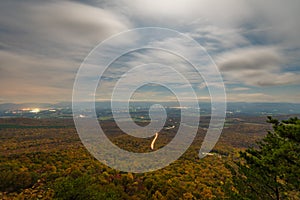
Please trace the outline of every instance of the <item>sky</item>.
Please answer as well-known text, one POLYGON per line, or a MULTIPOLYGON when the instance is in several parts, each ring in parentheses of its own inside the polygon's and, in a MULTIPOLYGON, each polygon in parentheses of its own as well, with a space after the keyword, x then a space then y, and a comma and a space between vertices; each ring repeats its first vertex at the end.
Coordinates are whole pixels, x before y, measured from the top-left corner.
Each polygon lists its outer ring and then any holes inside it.
MULTIPOLYGON (((148 0, 118 0, 110 1, 84 0, 72 1, 62 0, 36 1, 0 0, 0 103, 43 103, 68 102, 72 100, 73 86, 78 69, 87 56, 98 44, 119 33, 136 28, 151 27, 158 27, 175 30, 196 41, 203 47, 214 62, 224 82, 228 102, 287 102, 300 103, 300 30, 299 15, 300 1, 296 0, 281 1, 277 0, 226 0, 222 1, 212 0, 162 0, 158 1, 148 0)), ((122 86, 139 83, 150 75, 159 77, 156 81, 162 80, 176 87, 183 97, 187 92, 183 83, 178 81, 168 68, 156 66, 145 68, 135 68, 136 71, 142 70, 143 76, 133 76, 124 73, 133 67, 154 60, 158 63, 163 62, 170 66, 184 69, 190 65, 181 58, 165 51, 153 50, 148 49, 135 51, 127 55, 120 56, 104 74, 99 84, 96 100, 108 100, 118 79, 126 76, 130 77, 131 82, 122 86), (130 64, 131 68, 125 67, 130 64)), ((138 100, 174 100, 174 95, 165 88, 152 84, 148 84, 138 90, 133 96, 138 100)), ((209 101, 210 98, 204 81, 191 70, 183 70, 179 72, 186 76, 201 101, 209 101)), ((175 48, 190 55, 192 60, 199 58, 194 49, 184 45, 172 38, 160 41, 160 45, 175 48)), ((136 38, 144 38, 137 33, 117 43, 121 46, 134 44, 141 45, 141 41, 136 38)), ((110 57, 110 51, 105 51, 102 56, 110 57)), ((207 65, 208 71, 214 66, 207 65)))

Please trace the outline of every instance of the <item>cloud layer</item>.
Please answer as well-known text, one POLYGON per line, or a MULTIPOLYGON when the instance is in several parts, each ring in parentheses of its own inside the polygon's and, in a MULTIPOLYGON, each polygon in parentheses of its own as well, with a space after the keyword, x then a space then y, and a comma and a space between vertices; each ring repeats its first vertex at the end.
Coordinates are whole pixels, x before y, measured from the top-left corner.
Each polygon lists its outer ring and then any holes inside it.
MULTIPOLYGON (((98 1, 94 0, 84 1, 51 1, 43 2, 34 0, 23 2, 12 0, 5 0, 0 2, 0 88, 1 92, 0 101, 5 102, 45 102, 70 101, 74 78, 81 63, 87 54, 99 43, 112 35, 131 28, 149 26, 158 26, 175 29, 194 39, 202 45, 216 62, 224 79, 228 92, 228 100, 233 101, 280 101, 300 102, 300 67, 300 42, 299 38, 300 26, 298 22, 300 1, 261 1, 257 0, 249 1, 229 0, 225 1, 181 0, 142 1, 136 0, 98 1)), ((165 53, 149 51, 144 53, 136 52, 130 59, 130 63, 137 63, 141 60, 146 61, 154 57, 161 59, 170 59, 179 66, 186 67, 180 60, 173 58, 165 53)), ((186 75, 190 77, 192 84, 200 90, 204 89, 203 80, 198 80, 191 71, 186 71, 186 75)), ((178 45, 177 49, 183 49, 195 57, 193 48, 178 45)), ((134 42, 138 35, 119 42, 121 46, 128 42, 134 42)), ((177 41, 163 41, 168 45, 177 46, 177 41)), ((107 91, 113 86, 108 80, 105 84, 107 91)), ((155 91, 149 91, 150 95, 155 96, 155 91)), ((105 52, 108 57, 110 52, 105 52)))
POLYGON ((243 83, 247 85, 256 86, 266 86, 279 85, 300 84, 300 75, 295 73, 285 72, 282 66, 286 61, 284 56, 279 53, 277 48, 251 47, 252 48, 236 49, 226 53, 220 56, 219 59, 218 65, 226 78, 227 82, 238 83, 243 83))
POLYGON ((114 13, 95 7, 79 3, 69 1, 49 2, 30 2, 2 1, 0 9, 0 23, 3 30, 0 30, 1 41, 0 46, 0 56, 1 60, 0 67, 1 74, 0 85, 4 101, 14 102, 33 101, 70 101, 71 97, 72 87, 77 70, 81 62, 90 49, 103 40, 111 35, 130 28, 130 22, 114 13))

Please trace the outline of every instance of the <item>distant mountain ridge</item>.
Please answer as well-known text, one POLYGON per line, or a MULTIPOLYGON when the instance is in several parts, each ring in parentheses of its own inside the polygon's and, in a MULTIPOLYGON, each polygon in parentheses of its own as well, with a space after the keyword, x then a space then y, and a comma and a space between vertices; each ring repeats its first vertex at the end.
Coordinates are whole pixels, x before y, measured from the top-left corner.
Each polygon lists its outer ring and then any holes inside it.
MULTIPOLYGON (((237 113, 249 115, 266 114, 264 115, 271 114, 300 114, 300 103, 266 103, 264 102, 260 103, 254 102, 256 103, 242 102, 227 102, 227 110, 228 114, 233 113, 237 114, 237 113)), ((4 112, 8 110, 17 110, 27 108, 53 109, 72 109, 72 102, 61 102, 53 104, 49 103, 26 103, 20 104, 8 103, 0 104, 0 112, 4 112)), ((131 102, 130 107, 147 108, 154 104, 161 104, 166 107, 175 108, 180 106, 177 102, 156 102, 153 101, 149 102, 131 102)), ((110 104, 109 100, 104 102, 95 102, 96 109, 110 109, 110 104)), ((209 112, 211 109, 210 102, 199 102, 200 110, 209 112)), ((123 108, 126 102, 118 102, 118 108, 123 108)), ((195 107, 195 105, 191 104, 190 105, 191 108, 195 107)), ((81 104, 86 105, 85 101, 81 104)))

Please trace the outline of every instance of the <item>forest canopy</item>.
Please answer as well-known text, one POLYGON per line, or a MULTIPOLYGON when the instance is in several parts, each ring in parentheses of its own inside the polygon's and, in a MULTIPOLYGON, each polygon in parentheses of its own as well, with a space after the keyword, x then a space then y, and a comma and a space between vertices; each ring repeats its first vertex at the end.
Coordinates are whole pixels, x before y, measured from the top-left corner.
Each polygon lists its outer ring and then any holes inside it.
POLYGON ((267 121, 273 125, 273 131, 269 131, 267 135, 262 140, 257 143, 258 148, 250 148, 245 151, 240 152, 240 160, 236 161, 234 166, 228 166, 232 173, 232 178, 233 186, 229 192, 231 199, 300 199, 300 194, 299 190, 300 186, 300 122, 299 118, 292 118, 280 121, 269 116, 267 121))

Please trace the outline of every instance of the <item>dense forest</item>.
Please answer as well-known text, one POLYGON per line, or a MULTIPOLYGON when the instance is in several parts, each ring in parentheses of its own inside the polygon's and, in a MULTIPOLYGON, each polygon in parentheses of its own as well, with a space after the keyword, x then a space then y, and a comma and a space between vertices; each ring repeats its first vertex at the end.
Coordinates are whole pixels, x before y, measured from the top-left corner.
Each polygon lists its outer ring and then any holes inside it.
MULTIPOLYGON (((14 119, 0 119, 0 199, 163 199, 167 200, 172 199, 300 199, 299 185, 300 165, 300 119, 292 118, 280 121, 269 117, 267 124, 265 119, 229 119, 218 143, 210 155, 202 159, 198 159, 198 152, 206 130, 200 127, 194 142, 181 158, 163 169, 152 172, 138 174, 121 172, 110 168, 101 163, 92 156, 81 143, 71 119, 38 119, 14 118, 14 119)), ((149 151, 149 140, 142 140, 126 137, 112 121, 102 121, 103 130, 109 131, 108 137, 116 144, 129 150, 140 152, 149 151)), ((176 130, 163 131, 157 141, 157 149, 170 141, 174 135, 176 130)))

